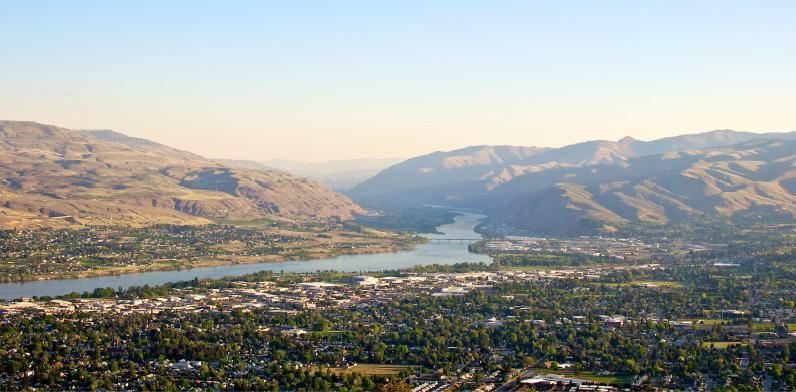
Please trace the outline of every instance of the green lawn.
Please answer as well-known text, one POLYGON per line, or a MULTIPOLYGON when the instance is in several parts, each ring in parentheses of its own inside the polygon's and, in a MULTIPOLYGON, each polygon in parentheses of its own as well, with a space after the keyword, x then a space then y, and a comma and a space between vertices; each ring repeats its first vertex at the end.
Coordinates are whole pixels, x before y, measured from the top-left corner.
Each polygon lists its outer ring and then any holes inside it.
POLYGON ((326 331, 309 331, 308 333, 309 335, 322 336, 333 336, 345 333, 345 331, 340 331, 328 330, 326 331))
MULTIPOLYGON (((376 364, 358 364, 357 366, 346 368, 328 368, 328 369, 337 374, 348 374, 357 373, 367 375, 389 376, 398 374, 403 370, 407 369, 410 366, 404 365, 376 364)), ((327 368, 322 368, 324 370, 327 368)))
POLYGON ((730 320, 715 319, 685 319, 677 321, 689 321, 693 322, 694 325, 705 325, 707 326, 722 325, 726 323, 731 325, 730 320), (697 324, 700 320, 704 323, 701 324, 697 324))
POLYGON ((532 271, 536 271, 559 270, 574 270, 578 268, 574 266, 547 266, 543 265, 541 266, 499 266, 498 269, 502 271, 525 271, 523 270, 532 271))
POLYGON ((721 325, 727 323, 729 323, 729 320, 715 319, 702 319, 704 325, 721 325))
POLYGON ((752 323, 751 326, 751 330, 760 332, 761 331, 774 331, 775 327, 776 326, 772 323, 752 323))
POLYGON ((712 346, 716 349, 725 349, 729 347, 731 345, 747 345, 747 343, 746 342, 736 341, 722 342, 714 341, 707 341, 702 343, 703 348, 710 348, 712 344, 712 346))
POLYGON ((683 286, 682 282, 668 281, 636 281, 617 283, 596 283, 599 284, 603 284, 607 286, 616 287, 628 286, 639 285, 648 285, 660 287, 673 288, 682 288, 683 286))

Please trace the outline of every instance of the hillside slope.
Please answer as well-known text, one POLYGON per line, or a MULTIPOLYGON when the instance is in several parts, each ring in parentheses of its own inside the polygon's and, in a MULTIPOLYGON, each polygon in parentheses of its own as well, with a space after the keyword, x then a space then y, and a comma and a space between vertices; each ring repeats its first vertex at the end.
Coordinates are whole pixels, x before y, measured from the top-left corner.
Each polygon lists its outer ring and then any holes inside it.
POLYGON ((494 189, 523 175, 603 164, 621 163, 633 158, 647 155, 728 146, 757 139, 774 139, 791 140, 796 139, 796 133, 776 133, 760 134, 731 131, 712 131, 704 133, 678 136, 651 141, 641 141, 628 137, 615 141, 589 141, 559 148, 548 148, 505 146, 474 146, 448 152, 437 152, 413 158, 388 168, 347 192, 357 202, 370 205, 389 204, 440 204, 471 207, 480 207, 494 189))
POLYGON ((372 177, 382 170, 401 161, 400 159, 363 159, 341 160, 309 163, 283 160, 270 160, 261 162, 249 160, 240 160, 218 159, 216 161, 237 166, 260 170, 281 170, 317 181, 335 191, 341 192, 349 189, 372 177))
POLYGON ((660 224, 687 219, 710 219, 716 217, 735 217, 789 221, 796 219, 796 141, 770 140, 757 140, 732 146, 644 156, 613 164, 602 164, 585 167, 563 168, 522 176, 494 190, 487 203, 491 218, 511 226, 538 232, 562 234, 588 231, 605 223, 618 224, 633 222, 660 224))
POLYGON ((315 182, 278 171, 255 170, 222 164, 185 152, 142 139, 134 138, 110 131, 76 131, 30 122, 0 121, 0 227, 61 226, 80 224, 141 224, 164 223, 193 224, 209 222, 208 218, 257 218, 271 215, 349 218, 365 211, 345 196, 338 195, 315 182))

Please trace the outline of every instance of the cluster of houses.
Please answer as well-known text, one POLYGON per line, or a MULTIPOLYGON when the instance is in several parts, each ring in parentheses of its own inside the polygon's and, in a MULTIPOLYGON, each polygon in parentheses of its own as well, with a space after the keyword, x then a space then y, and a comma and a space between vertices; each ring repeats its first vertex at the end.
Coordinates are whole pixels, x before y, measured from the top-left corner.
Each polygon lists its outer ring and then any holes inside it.
POLYGON ((535 391, 550 391, 573 392, 612 392, 620 390, 616 387, 573 377, 569 377, 553 374, 546 374, 544 375, 539 375, 521 380, 519 383, 521 387, 530 387, 535 391))
POLYGON ((245 312, 254 310, 285 315, 294 314, 299 311, 319 307, 347 307, 381 303, 423 293, 438 297, 459 296, 476 291, 487 291, 502 282, 571 278, 586 279, 597 279, 604 273, 627 268, 657 268, 656 263, 623 267, 600 267, 571 270, 520 270, 489 272, 408 274, 403 276, 378 277, 361 275, 352 277, 343 282, 336 283, 312 281, 284 284, 271 281, 253 282, 240 281, 231 283, 233 287, 216 289, 200 288, 174 289, 168 297, 123 299, 113 298, 94 298, 60 299, 37 301, 27 298, 9 302, 0 302, 0 315, 29 314, 51 314, 67 312, 97 312, 121 314, 147 313, 152 314, 166 311, 189 312, 225 311, 240 310, 245 312))
MULTIPOLYGON (((24 298, 14 301, 0 303, 0 317, 19 315, 91 312, 123 315, 140 313, 153 314, 164 312, 194 312, 255 311, 268 314, 287 316, 309 309, 335 307, 348 308, 374 306, 420 294, 442 297, 460 296, 477 291, 491 291, 496 285, 506 282, 534 281, 570 278, 593 280, 606 273, 626 269, 652 269, 661 268, 657 263, 610 267, 606 266, 568 270, 514 270, 487 272, 407 274, 400 276, 379 277, 362 275, 335 282, 308 281, 314 275, 305 275, 305 280, 248 282, 244 281, 231 282, 229 288, 197 288, 173 289, 167 297, 123 299, 117 298, 90 298, 35 300, 24 298)), ((643 321, 664 322, 678 329, 704 328, 700 320, 660 320, 654 317, 634 320, 623 315, 598 315, 598 319, 606 329, 620 329, 631 323, 643 321)), ((570 319, 552 320, 523 320, 543 327, 548 323, 579 323, 588 321, 582 316, 571 316, 570 319)), ((292 326, 271 328, 272 332, 291 337, 301 336, 308 331, 292 326)), ((478 322, 487 327, 498 327, 506 322, 519 321, 492 317, 478 322)), ((728 309, 721 312, 722 319, 730 320, 747 315, 746 311, 728 309)), ((776 314, 778 321, 793 320, 793 314, 776 314)), ((762 341, 777 338, 760 335, 753 337, 762 341)), ((747 340, 751 336, 739 336, 747 340)))
POLYGON ((710 248, 704 245, 675 240, 659 239, 653 243, 649 243, 633 238, 616 238, 597 236, 584 236, 566 239, 562 239, 522 236, 509 236, 498 239, 487 241, 484 246, 488 252, 507 253, 523 253, 528 252, 580 254, 588 256, 601 257, 610 257, 622 260, 639 260, 665 256, 676 253, 708 251, 710 248))

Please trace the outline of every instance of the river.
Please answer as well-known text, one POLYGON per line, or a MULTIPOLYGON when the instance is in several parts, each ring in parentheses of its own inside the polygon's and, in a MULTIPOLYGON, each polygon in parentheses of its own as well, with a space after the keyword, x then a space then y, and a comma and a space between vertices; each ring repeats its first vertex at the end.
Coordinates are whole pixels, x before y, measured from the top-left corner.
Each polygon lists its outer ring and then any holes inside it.
MULTIPOLYGON (((241 275, 267 270, 279 272, 315 272, 321 270, 334 270, 348 272, 364 272, 406 268, 418 265, 441 264, 451 264, 463 262, 491 262, 491 258, 486 255, 469 253, 466 242, 431 242, 418 245, 412 250, 389 253, 350 255, 344 255, 331 258, 297 261, 226 265, 188 269, 134 273, 119 275, 85 278, 7 283, 0 284, 0 299, 14 299, 22 297, 43 296, 56 296, 76 292, 92 291, 96 288, 112 288, 148 285, 152 286, 166 283, 193 279, 216 278, 241 275)), ((484 215, 466 212, 456 216, 454 222, 437 228, 442 234, 424 234, 430 239, 478 239, 482 237, 473 230, 484 215)))

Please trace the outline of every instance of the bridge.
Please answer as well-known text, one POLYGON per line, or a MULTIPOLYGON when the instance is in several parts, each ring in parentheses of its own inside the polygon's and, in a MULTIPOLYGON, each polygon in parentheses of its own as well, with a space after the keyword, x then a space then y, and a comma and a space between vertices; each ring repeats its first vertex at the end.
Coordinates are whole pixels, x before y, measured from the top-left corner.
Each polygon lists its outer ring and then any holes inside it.
POLYGON ((470 238, 428 238, 428 242, 431 243, 449 243, 453 242, 464 243, 473 243, 481 240, 482 239, 470 238))

